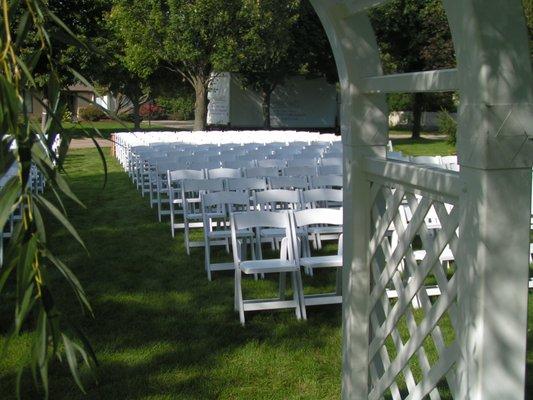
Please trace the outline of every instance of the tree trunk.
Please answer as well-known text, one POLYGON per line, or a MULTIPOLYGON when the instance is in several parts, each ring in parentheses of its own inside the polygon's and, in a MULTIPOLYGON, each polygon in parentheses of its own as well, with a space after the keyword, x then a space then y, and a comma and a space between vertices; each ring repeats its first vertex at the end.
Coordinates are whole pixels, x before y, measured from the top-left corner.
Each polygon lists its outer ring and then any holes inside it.
POLYGON ((412 135, 411 139, 419 139, 421 131, 421 123, 423 108, 423 93, 416 93, 413 95, 413 99, 412 108, 413 116, 412 135))
POLYGON ((132 113, 133 111, 133 115, 134 129, 140 129, 140 123, 141 125, 140 116, 140 101, 138 97, 133 97, 132 100, 133 108, 132 113))
POLYGON ((272 91, 268 90, 263 90, 261 94, 262 103, 263 125, 264 129, 270 129, 271 127, 271 95, 272 91))
POLYGON ((207 115, 208 99, 207 97, 208 93, 208 89, 205 80, 201 79, 197 79, 194 86, 195 92, 195 117, 193 131, 205 131, 207 124, 207 115))

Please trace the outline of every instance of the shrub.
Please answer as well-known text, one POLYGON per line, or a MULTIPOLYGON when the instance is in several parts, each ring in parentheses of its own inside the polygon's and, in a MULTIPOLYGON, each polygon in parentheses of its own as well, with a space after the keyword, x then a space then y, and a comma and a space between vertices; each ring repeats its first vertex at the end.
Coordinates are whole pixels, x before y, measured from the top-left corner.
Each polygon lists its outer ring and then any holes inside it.
POLYGON ((446 135, 448 143, 455 145, 457 138, 457 123, 453 117, 446 111, 442 110, 444 111, 439 112, 438 118, 439 128, 439 133, 446 135))
POLYGON ((158 104, 162 105, 170 117, 175 120, 189 120, 194 118, 194 97, 192 96, 183 95, 178 97, 161 97, 157 99, 158 104))
POLYGON ((163 119, 166 117, 165 112, 165 110, 160 106, 156 104, 150 103, 144 103, 140 108, 140 116, 146 119, 146 118, 154 120, 163 119))
POLYGON ((88 106, 80 109, 79 112, 79 116, 81 120, 88 121, 98 121, 105 117, 106 115, 102 109, 94 105, 90 105, 88 106))

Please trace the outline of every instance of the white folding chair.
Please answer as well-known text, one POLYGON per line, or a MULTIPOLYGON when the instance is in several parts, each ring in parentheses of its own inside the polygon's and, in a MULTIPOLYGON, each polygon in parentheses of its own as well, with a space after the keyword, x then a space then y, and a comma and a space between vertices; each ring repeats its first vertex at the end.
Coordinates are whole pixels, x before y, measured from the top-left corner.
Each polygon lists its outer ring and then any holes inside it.
POLYGON ((291 236, 294 248, 297 249, 296 254, 298 264, 307 270, 311 271, 315 269, 330 268, 336 269, 336 289, 335 293, 327 293, 309 296, 304 296, 304 305, 342 304, 342 267, 343 263, 342 256, 343 237, 342 233, 343 219, 342 210, 328 209, 309 209, 305 210, 296 211, 292 213, 293 221, 292 227, 293 231, 291 236), (297 229, 301 229, 305 232, 309 233, 309 229, 316 225, 321 226, 326 225, 341 229, 338 242, 338 250, 336 255, 317 256, 313 256, 308 241, 301 239, 303 235, 297 234, 297 229))
POLYGON ((256 167, 254 168, 246 168, 244 172, 245 176, 249 178, 259 178, 274 177, 278 177, 279 175, 279 169, 276 167, 256 167))
POLYGON ((343 162, 343 158, 341 157, 326 157, 326 156, 320 160, 320 165, 323 166, 341 166, 342 168, 343 162))
POLYGON ((175 221, 177 214, 183 214, 183 204, 181 186, 182 181, 186 179, 204 179, 204 172, 201 170, 190 170, 186 169, 184 170, 167 171, 167 196, 169 200, 169 209, 171 232, 172 237, 175 237, 175 229, 184 229, 184 225, 175 221))
POLYGON ((242 160, 238 160, 234 161, 223 161, 221 165, 225 168, 231 168, 244 170, 248 168, 252 168, 256 167, 256 163, 255 160, 250 161, 242 160))
POLYGON ((343 169, 342 165, 329 165, 325 166, 319 166, 318 169, 318 175, 342 175, 343 173, 343 169))
POLYGON ((309 177, 311 178, 311 182, 310 186, 314 189, 321 188, 343 188, 343 175, 322 175, 309 177))
MULTIPOLYGON (((306 209, 319 208, 330 208, 337 209, 342 208, 343 196, 343 189, 335 189, 321 188, 302 191, 302 208, 306 209)), ((342 233, 342 227, 338 227, 327 225, 323 226, 319 226, 309 227, 308 231, 313 238, 314 248, 321 249, 323 240, 337 240, 340 233, 342 233)))
POLYGON ((234 178, 238 178, 242 177, 242 173, 240 169, 224 168, 218 168, 214 169, 208 169, 206 175, 208 179, 219 179, 234 178))
POLYGON ((306 176, 283 176, 281 177, 274 177, 268 178, 268 182, 271 189, 307 189, 309 186, 308 180, 306 176))
POLYGON ((287 167, 282 170, 282 175, 285 176, 313 176, 317 175, 317 173, 316 166, 293 166, 291 167, 287 167))
MULTIPOLYGON (((300 190, 274 189, 254 193, 254 205, 258 210, 263 211, 296 210, 301 209, 301 197, 300 190)), ((262 229, 256 237, 256 252, 259 258, 262 258, 262 250, 261 246, 263 242, 270 242, 273 249, 278 247, 278 242, 283 236, 283 231, 279 229, 262 229)))
POLYGON ((278 170, 284 168, 286 165, 286 160, 282 159, 258 159, 257 162, 258 167, 274 167, 278 169, 278 170))
MULTIPOLYGON (((190 241, 190 229, 196 227, 203 227, 203 216, 201 208, 201 195, 205 193, 214 192, 221 192, 224 190, 223 179, 201 179, 203 180, 193 179, 191 180, 187 179, 182 181, 182 191, 184 230, 184 240, 187 253, 190 256, 190 247, 200 247, 204 245, 203 241, 190 241)), ((219 216, 221 212, 216 215, 211 215, 214 217, 219 216)))
MULTIPOLYGON (((295 260, 295 254, 291 238, 292 230, 292 223, 287 211, 278 212, 250 211, 248 212, 234 213, 231 216, 232 245, 235 273, 235 309, 239 314, 241 324, 245 325, 245 312, 276 309, 294 308, 297 319, 306 318, 301 276, 299 266, 295 260), (256 230, 262 228, 271 228, 283 230, 283 238, 278 259, 246 260, 247 253, 245 244, 238 239, 238 232, 245 230, 256 230), (279 273, 279 297, 275 299, 261 300, 245 300, 243 295, 242 282, 242 274, 249 275, 265 274, 268 273, 279 273), (285 281, 287 272, 291 274, 293 297, 290 301, 285 298, 285 281)), ((253 245, 250 252, 253 254, 253 245)))
MULTIPOLYGON (((229 241, 231 237, 231 230, 228 225, 230 213, 240 211, 249 211, 250 202, 248 194, 235 192, 220 192, 216 193, 207 193, 202 195, 201 199, 204 231, 205 265, 208 280, 211 281, 213 271, 233 270, 234 266, 233 262, 225 263, 211 263, 211 247, 216 246, 225 246, 229 251, 229 241)), ((236 231, 237 238, 240 240, 249 240, 251 245, 253 245, 253 233, 248 230, 236 231)))
POLYGON ((300 156, 296 156, 299 157, 292 160, 288 160, 287 163, 287 167, 315 167, 317 166, 317 162, 316 158, 303 158, 300 156))

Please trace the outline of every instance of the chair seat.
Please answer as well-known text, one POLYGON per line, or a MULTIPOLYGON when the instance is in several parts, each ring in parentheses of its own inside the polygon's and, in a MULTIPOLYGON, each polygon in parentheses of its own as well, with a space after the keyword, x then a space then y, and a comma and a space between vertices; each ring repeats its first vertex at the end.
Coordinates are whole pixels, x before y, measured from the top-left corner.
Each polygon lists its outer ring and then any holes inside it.
POLYGON ((342 255, 332 255, 329 256, 304 257, 300 258, 300 265, 305 267, 312 268, 335 268, 342 267, 343 263, 342 255))
MULTIPOLYGON (((231 236, 231 230, 229 229, 227 230, 215 230, 208 233, 208 237, 211 238, 230 238, 231 236)), ((236 232, 236 236, 239 237, 251 237, 253 236, 253 232, 246 230, 240 230, 236 232)))
POLYGON ((343 227, 341 226, 326 226, 322 227, 308 227, 308 232, 312 234, 332 234, 336 233, 340 234, 343 233, 343 227))
MULTIPOLYGON (((285 236, 285 229, 281 228, 268 228, 264 229, 261 229, 261 236, 264 237, 281 237, 285 236)), ((301 228, 297 228, 296 232, 299 236, 304 235, 304 230, 301 228)))
POLYGON ((298 271, 299 267, 295 261, 274 259, 269 259, 265 260, 256 260, 244 261, 240 263, 240 267, 241 271, 247 274, 267 273, 284 272, 289 272, 298 271))
MULTIPOLYGON (((187 220, 203 220, 203 214, 201 213, 190 213, 186 215, 187 220)), ((215 212, 211 213, 206 214, 208 218, 220 218, 225 217, 225 213, 223 212, 215 212)))

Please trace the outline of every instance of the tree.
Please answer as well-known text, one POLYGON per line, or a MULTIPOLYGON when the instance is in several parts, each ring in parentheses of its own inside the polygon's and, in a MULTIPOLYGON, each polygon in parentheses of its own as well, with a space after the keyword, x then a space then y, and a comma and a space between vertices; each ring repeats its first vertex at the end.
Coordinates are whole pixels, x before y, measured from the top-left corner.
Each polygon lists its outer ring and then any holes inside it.
POLYGON ((255 1, 251 0, 243 0, 239 15, 241 34, 235 57, 237 62, 235 67, 241 78, 244 86, 252 89, 260 94, 263 114, 263 124, 266 129, 270 128, 270 110, 271 96, 274 90, 288 78, 295 75, 311 77, 325 76, 330 81, 335 83, 338 79, 333 56, 329 43, 319 19, 308 0, 292 0, 283 2, 272 0, 255 1))
MULTIPOLYGON (((440 0, 392 0, 385 5, 372 10, 370 15, 382 54, 382 59, 386 73, 399 73, 448 68, 453 68, 455 64, 455 54, 445 12, 440 0)), ((423 93, 416 93, 411 96, 412 101, 411 108, 413 116, 412 139, 420 138, 422 112, 428 99, 423 93)))
POLYGON ((279 1, 275 0, 243 0, 239 15, 241 32, 237 57, 237 69, 242 79, 243 85, 256 91, 261 95, 263 118, 263 124, 266 129, 270 128, 270 101, 272 93, 276 87, 280 84, 289 76, 297 73, 301 62, 290 51, 295 49, 294 33, 293 28, 299 19, 300 0, 279 1))
POLYGON ((78 371, 80 359, 90 366, 96 364, 96 357, 83 333, 72 322, 70 316, 63 313, 63 304, 54 298, 55 279, 50 275, 56 274, 63 277, 71 286, 80 303, 82 312, 92 310, 81 284, 73 272, 50 251, 47 243, 45 212, 64 226, 71 235, 83 245, 80 237, 69 221, 61 199, 65 197, 81 204, 60 173, 70 138, 69 133, 62 128, 61 117, 67 106, 61 96, 61 77, 67 80, 81 78, 75 71, 68 72, 70 76, 61 76, 58 62, 53 50, 64 40, 81 44, 72 32, 48 6, 48 2, 37 0, 3 1, 1 5, 2 25, 0 29, 0 41, 2 48, 0 56, 0 174, 13 169, 13 174, 0 190, 0 230, 4 227, 11 214, 20 209, 21 219, 16 225, 3 258, 0 262, 0 303, 3 309, 12 312, 13 323, 0 353, 1 360, 11 340, 30 325, 34 327, 32 348, 30 354, 30 367, 36 384, 48 395, 48 376, 50 361, 55 358, 66 361, 76 383, 83 389, 78 371), (27 93, 36 91, 39 87, 36 77, 43 71, 47 71, 46 97, 49 102, 43 104, 47 110, 49 117, 43 128, 30 120, 27 93), (43 175, 54 201, 32 190, 32 174, 35 167, 43 175), (62 145, 57 154, 54 144, 59 134, 62 145))
POLYGON ((222 71, 228 69, 232 62, 230 50, 235 46, 236 34, 235 18, 238 8, 238 0, 219 1, 215 0, 116 0, 113 8, 112 17, 117 27, 117 31, 124 40, 124 52, 127 65, 140 76, 149 76, 146 72, 154 70, 159 65, 173 72, 176 79, 188 83, 195 91, 195 130, 205 130, 207 118, 207 97, 208 87, 216 71, 222 71))
POLYGON ((140 117, 139 112, 141 104, 147 99, 149 91, 148 81, 158 66, 159 60, 159 54, 157 49, 161 46, 159 34, 163 29, 162 12, 160 8, 160 2, 156 0, 136 1, 131 2, 119 0, 115 2, 110 13, 106 16, 105 36, 98 39, 98 46, 101 51, 100 63, 95 63, 98 69, 93 75, 98 82, 107 86, 112 93, 121 93, 126 95, 132 103, 133 122, 136 129, 140 128, 140 117))

